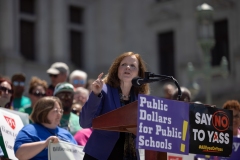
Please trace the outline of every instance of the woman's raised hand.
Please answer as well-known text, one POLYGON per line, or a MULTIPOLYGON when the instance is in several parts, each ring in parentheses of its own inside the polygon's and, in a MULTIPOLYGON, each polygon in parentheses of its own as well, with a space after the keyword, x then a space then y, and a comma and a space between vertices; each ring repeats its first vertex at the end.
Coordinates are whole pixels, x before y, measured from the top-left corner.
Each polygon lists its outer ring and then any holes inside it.
POLYGON ((92 86, 92 90, 96 96, 97 95, 100 94, 103 86, 103 82, 104 83, 102 79, 101 79, 103 75, 103 73, 102 73, 100 74, 99 74, 98 78, 93 82, 91 88, 92 86))

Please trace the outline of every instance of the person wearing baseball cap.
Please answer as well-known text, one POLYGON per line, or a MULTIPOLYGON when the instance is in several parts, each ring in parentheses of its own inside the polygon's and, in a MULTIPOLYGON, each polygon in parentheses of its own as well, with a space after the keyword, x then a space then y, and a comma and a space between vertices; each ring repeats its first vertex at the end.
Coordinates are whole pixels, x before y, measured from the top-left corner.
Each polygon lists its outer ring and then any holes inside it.
POLYGON ((53 95, 59 98, 62 103, 63 107, 63 114, 60 123, 60 127, 67 129, 73 136, 78 130, 82 129, 81 128, 79 124, 79 117, 75 114, 71 112, 72 108, 73 101, 74 95, 74 88, 72 84, 65 82, 61 83, 58 83, 55 88, 53 95))
POLYGON ((66 82, 69 74, 69 69, 68 65, 62 62, 56 62, 52 64, 50 68, 46 71, 48 74, 50 78, 51 82, 48 88, 47 93, 48 96, 52 96, 53 94, 54 89, 57 84, 62 82, 66 82))

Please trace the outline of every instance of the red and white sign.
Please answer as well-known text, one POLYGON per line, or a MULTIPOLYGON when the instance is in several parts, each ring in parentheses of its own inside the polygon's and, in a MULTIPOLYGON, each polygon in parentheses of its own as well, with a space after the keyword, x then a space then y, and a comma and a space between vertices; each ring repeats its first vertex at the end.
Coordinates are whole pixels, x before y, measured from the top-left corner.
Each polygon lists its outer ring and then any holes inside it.
POLYGON ((14 119, 7 116, 4 116, 5 119, 11 128, 14 130, 16 126, 15 120, 14 119))
POLYGON ((181 154, 167 153, 167 159, 170 160, 194 160, 194 158, 195 154, 181 155, 181 154))
POLYGON ((168 160, 183 160, 182 157, 176 156, 168 156, 168 160))
POLYGON ((14 153, 14 148, 13 150, 15 140, 18 133, 22 128, 24 126, 22 121, 19 115, 14 114, 6 110, 4 110, 0 109, 0 131, 3 138, 4 144, 4 146, 7 152, 9 159, 16 160, 17 160, 14 153))

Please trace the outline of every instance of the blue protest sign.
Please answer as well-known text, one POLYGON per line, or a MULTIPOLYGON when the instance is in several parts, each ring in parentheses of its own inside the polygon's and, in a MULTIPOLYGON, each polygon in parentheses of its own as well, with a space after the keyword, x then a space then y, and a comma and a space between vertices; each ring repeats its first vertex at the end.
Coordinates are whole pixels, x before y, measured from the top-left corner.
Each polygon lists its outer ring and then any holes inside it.
POLYGON ((189 105, 188 103, 161 98, 139 94, 138 99, 138 118, 137 127, 138 125, 137 131, 136 146, 141 149, 152 150, 164 152, 169 152, 181 154, 188 154, 189 152, 189 105))

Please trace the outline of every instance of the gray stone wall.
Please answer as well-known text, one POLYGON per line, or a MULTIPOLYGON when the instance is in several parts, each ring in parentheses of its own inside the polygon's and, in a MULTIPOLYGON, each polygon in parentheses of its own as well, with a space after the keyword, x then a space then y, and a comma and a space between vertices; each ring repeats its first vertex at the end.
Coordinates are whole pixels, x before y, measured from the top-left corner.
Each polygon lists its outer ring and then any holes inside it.
MULTIPOLYGON (((176 78, 180 85, 186 86, 188 84, 187 67, 187 63, 191 61, 196 68, 200 68, 202 64, 203 54, 197 43, 196 16, 196 7, 204 2, 203 0, 191 1, 193 0, 171 0, 162 2, 158 2, 154 0, 133 0, 129 1, 123 0, 90 0, 86 1, 82 0, 37 0, 35 21, 36 25, 36 61, 29 61, 24 59, 19 52, 19 29, 18 20, 24 15, 20 15, 18 11, 18 0, 0 0, 0 73, 9 76, 16 72, 24 72, 27 76, 29 81, 32 75, 36 75, 49 81, 49 79, 45 72, 52 62, 57 61, 62 61, 68 63, 71 69, 78 69, 70 62, 69 51, 69 36, 68 34, 70 26, 68 19, 68 5, 74 5, 79 6, 84 8, 84 23, 82 27, 84 34, 84 68, 79 68, 89 72, 89 78, 96 78, 100 72, 107 73, 109 67, 114 59, 123 52, 128 51, 133 51, 141 54, 147 64, 149 71, 157 74, 161 74, 159 68, 157 38, 158 33, 162 33, 170 30, 174 31, 175 57, 175 64, 176 78)), ((214 7, 214 20, 218 20, 226 18, 229 22, 229 37, 231 69, 231 73, 227 79, 220 77, 214 78, 211 88, 214 98, 213 103, 220 106, 225 99, 240 99, 240 46, 240 34, 239 30, 240 22, 240 6, 237 0, 212 0, 208 3, 214 7)), ((158 82, 152 85, 152 95, 162 96, 161 86, 158 82)), ((196 100, 198 99, 204 102, 204 80, 200 78, 198 81, 201 88, 200 92, 196 100)))

